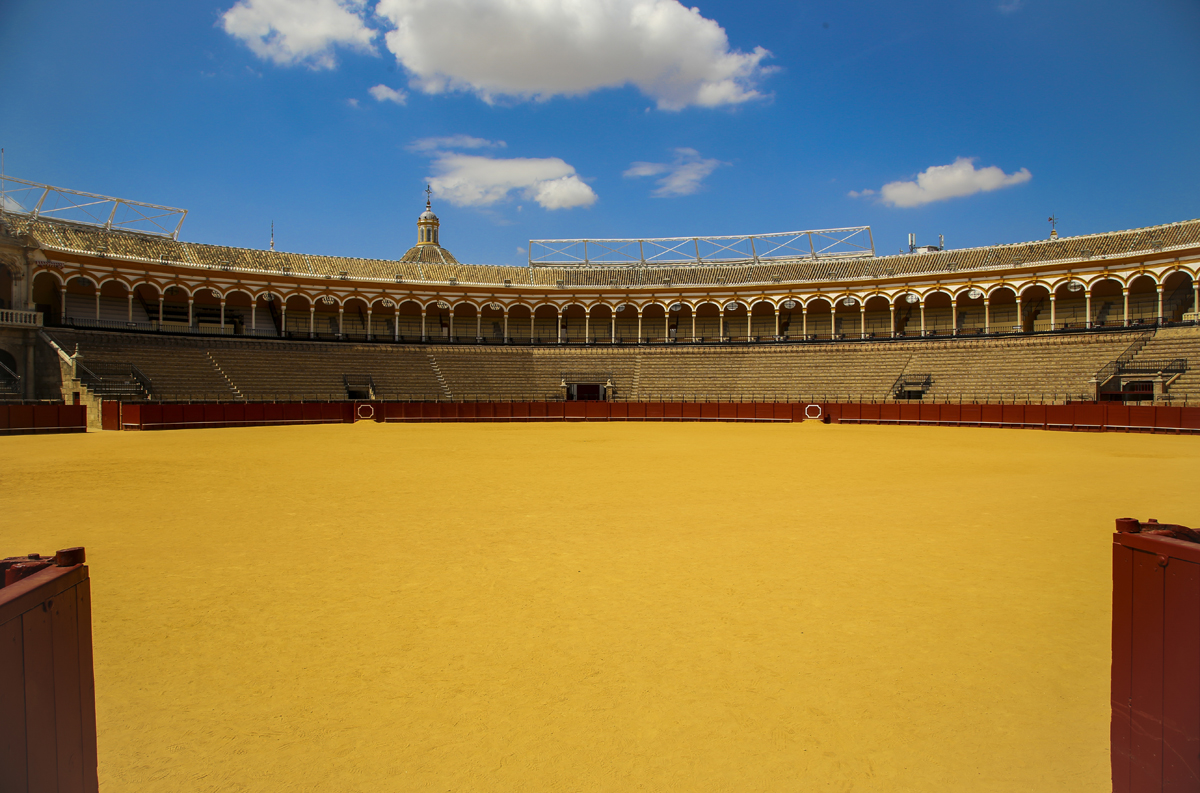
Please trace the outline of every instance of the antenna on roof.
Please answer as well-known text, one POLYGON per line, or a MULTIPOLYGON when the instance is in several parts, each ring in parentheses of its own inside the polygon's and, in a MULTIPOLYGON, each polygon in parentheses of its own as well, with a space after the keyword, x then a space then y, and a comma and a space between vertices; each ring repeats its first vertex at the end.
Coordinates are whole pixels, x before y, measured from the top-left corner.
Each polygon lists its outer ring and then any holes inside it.
POLYGON ((1050 239, 1057 239, 1058 235, 1057 234, 1056 226, 1058 218, 1053 214, 1048 218, 1048 222, 1051 224, 1052 228, 1050 236, 1050 239))
POLYGON ((916 240, 915 233, 909 233, 908 237, 909 249, 910 254, 915 250, 916 244, 916 240))
POLYGON ((272 219, 271 224, 270 247, 270 251, 274 251, 274 225, 272 219))
POLYGON ((940 234, 939 235, 939 248, 942 250, 946 249, 945 248, 944 235, 940 234))

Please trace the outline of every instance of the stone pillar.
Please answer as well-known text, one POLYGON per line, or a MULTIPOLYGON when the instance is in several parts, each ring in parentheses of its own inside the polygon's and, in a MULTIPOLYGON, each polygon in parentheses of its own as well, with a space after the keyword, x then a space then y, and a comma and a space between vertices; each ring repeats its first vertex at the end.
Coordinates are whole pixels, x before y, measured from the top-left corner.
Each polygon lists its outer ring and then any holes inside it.
POLYGON ((373 309, 369 304, 366 314, 366 338, 369 342, 372 338, 372 321, 373 309))
POLYGON ((1157 316, 1156 325, 1161 326, 1165 320, 1163 313, 1163 287, 1160 283, 1157 287, 1157 316))
POLYGON ((867 335, 865 327, 865 302, 860 303, 860 338, 865 339, 867 335))
POLYGON ((477 342, 481 340, 481 322, 482 318, 481 313, 481 309, 477 307, 477 319, 476 340, 477 342))
POLYGON ((590 310, 585 313, 585 332, 584 339, 586 345, 589 341, 590 323, 590 310))
POLYGON ((925 304, 922 299, 920 302, 920 312, 921 334, 922 338, 926 335, 926 325, 925 308, 925 304))
POLYGON ((637 343, 640 344, 642 343, 642 310, 638 308, 637 317, 637 343))
POLYGON ((802 336, 807 337, 807 306, 802 306, 802 336))
POLYGON ((100 320, 100 287, 97 285, 95 295, 95 318, 97 321, 100 320))
POLYGON ((531 309, 530 330, 530 343, 533 344, 536 334, 536 319, 535 315, 536 309, 531 309))
POLYGON ((665 313, 664 320, 664 339, 669 340, 669 332, 670 328, 669 327, 670 321, 669 316, 670 312, 669 306, 665 313))
POLYGON ((286 301, 281 301, 281 311, 280 334, 281 337, 286 337, 287 332, 286 317, 286 301))
MULTIPOLYGON (((59 287, 60 297, 60 322, 66 325, 67 311, 66 298, 67 292, 66 292, 65 284, 59 287)), ((162 297, 159 298, 160 306, 160 322, 161 320, 161 311, 162 297)))
POLYGON ((990 333, 990 297, 985 296, 983 301, 984 305, 985 322, 985 326, 984 330, 985 334, 990 333))
POLYGON ((225 313, 226 301, 223 297, 220 301, 220 327, 223 334, 225 326, 225 313))
POLYGON ((188 320, 189 332, 191 329, 194 321, 193 316, 194 312, 193 311, 194 300, 191 296, 188 299, 188 320))
POLYGON ((1016 308, 1017 326, 1020 332, 1024 332, 1024 323, 1022 307, 1022 300, 1021 295, 1016 295, 1016 308))
POLYGON ((132 291, 128 294, 128 302, 127 321, 132 323, 133 319, 133 301, 134 295, 132 291))
POLYGON ((1123 296, 1123 325, 1126 326, 1130 325, 1129 309, 1129 292, 1128 288, 1122 288, 1123 296))
POLYGON ((1193 286, 1193 303, 1191 308, 1192 312, 1200 312, 1200 282, 1194 281, 1193 286))
POLYGON ((722 308, 719 313, 719 333, 718 340, 723 340, 725 337, 724 312, 724 308, 722 308))
POLYGON ((696 336, 696 314, 694 309, 691 309, 691 325, 692 329, 691 336, 694 342, 696 336))
POLYGON ((399 340, 399 310, 400 304, 398 300, 394 307, 394 317, 393 340, 398 343, 399 340))
POLYGON ((426 322, 427 312, 424 306, 421 310, 421 341, 423 342, 427 341, 427 333, 426 322))
MULTIPOLYGON (((158 322, 160 323, 160 327, 163 320, 163 314, 164 298, 161 294, 158 298, 158 322)), ((65 292, 64 294, 64 314, 65 312, 65 292)))
POLYGON ((777 307, 774 312, 775 318, 775 336, 777 340, 780 335, 780 312, 777 307))
POLYGON ((449 325, 448 329, 449 333, 449 341, 453 342, 455 338, 454 325, 454 310, 452 307, 449 311, 449 325))
POLYGON ((36 399, 35 357, 36 334, 32 332, 25 332, 25 368, 23 382, 24 398, 30 400, 36 399))
POLYGON ((1051 330, 1054 330, 1056 326, 1056 295, 1052 292, 1049 296, 1050 301, 1051 319, 1051 330))
POLYGON ((560 344, 563 342, 562 331, 562 312, 556 309, 556 342, 560 344))
POLYGON ((611 328, 611 336, 610 343, 615 344, 615 310, 610 314, 611 328))
POLYGON ((1091 299, 1092 297, 1090 289, 1085 294, 1085 328, 1091 328, 1092 326, 1091 299))
POLYGON ((895 338, 896 334, 895 313, 895 306, 893 302, 889 304, 890 337, 895 338))
POLYGON ((309 335, 310 339, 314 337, 315 333, 315 304, 310 304, 310 312, 309 335))
POLYGON ((507 308, 505 308, 503 314, 503 344, 509 344, 509 330, 508 328, 509 312, 507 308))
POLYGON ((957 311, 957 297, 952 297, 952 335, 957 335, 958 326, 957 311))

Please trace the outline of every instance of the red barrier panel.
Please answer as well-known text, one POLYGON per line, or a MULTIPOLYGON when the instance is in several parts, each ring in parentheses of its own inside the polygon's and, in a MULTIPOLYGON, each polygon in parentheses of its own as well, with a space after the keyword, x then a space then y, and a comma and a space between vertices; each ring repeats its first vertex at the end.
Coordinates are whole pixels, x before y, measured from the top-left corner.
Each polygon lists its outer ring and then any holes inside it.
POLYGON ((645 410, 644 416, 648 420, 662 420, 664 417, 664 403, 660 402, 649 402, 644 404, 645 410))
POLYGON ((86 405, 0 405, 0 434, 11 435, 86 431, 87 420, 86 405))
POLYGON ((624 403, 626 408, 626 417, 629 419, 644 420, 646 415, 646 403, 633 402, 631 403, 624 403))
POLYGON ((1186 429, 1200 430, 1200 408, 1185 407, 1180 409, 1181 415, 1180 427, 1186 429))
POLYGON ((1074 416, 1073 427, 1081 429, 1103 429, 1107 423, 1106 405, 1100 404, 1074 404, 1069 407, 1074 408, 1074 416))
POLYGON ((55 563, 0 588, 0 703, 4 704, 0 726, 0 790, 8 792, 65 791, 92 793, 98 789, 96 723, 90 588, 87 565, 82 562, 82 549, 68 549, 58 553, 55 563))
POLYGON ((9 426, 10 430, 31 430, 35 427, 34 418, 34 406, 30 405, 13 405, 8 407, 9 413, 9 426))
POLYGON ((52 405, 36 405, 34 411, 34 425, 37 430, 42 431, 58 430, 62 425, 62 420, 65 416, 60 416, 60 411, 64 410, 67 406, 52 405))
POLYGON ((1188 536, 1182 527, 1119 518, 1113 546, 1113 597, 1111 709, 1111 758, 1114 793, 1134 793, 1138 791, 1195 791, 1200 786, 1200 659, 1200 544, 1145 531, 1173 531, 1180 536, 1188 536))
POLYGON ((596 420, 602 421, 610 419, 610 413, 611 403, 601 401, 585 402, 585 417, 590 420, 596 420))
POLYGON ((565 419, 570 420, 584 420, 586 417, 586 403, 582 402, 574 401, 564 403, 563 408, 563 414, 565 419))
POLYGON ((242 403, 229 403, 224 406, 224 418, 225 426, 243 426, 246 424, 245 413, 245 405, 242 403))

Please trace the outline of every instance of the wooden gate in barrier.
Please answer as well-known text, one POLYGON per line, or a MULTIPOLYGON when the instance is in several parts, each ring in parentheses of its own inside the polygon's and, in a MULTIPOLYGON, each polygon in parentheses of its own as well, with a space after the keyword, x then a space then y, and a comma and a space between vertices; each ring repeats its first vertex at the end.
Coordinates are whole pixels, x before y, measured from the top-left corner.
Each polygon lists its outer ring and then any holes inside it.
POLYGON ((1111 704, 1111 758, 1114 793, 1180 793, 1200 791, 1200 544, 1153 531, 1200 538, 1199 534, 1182 527, 1119 518, 1113 546, 1113 608, 1111 704))

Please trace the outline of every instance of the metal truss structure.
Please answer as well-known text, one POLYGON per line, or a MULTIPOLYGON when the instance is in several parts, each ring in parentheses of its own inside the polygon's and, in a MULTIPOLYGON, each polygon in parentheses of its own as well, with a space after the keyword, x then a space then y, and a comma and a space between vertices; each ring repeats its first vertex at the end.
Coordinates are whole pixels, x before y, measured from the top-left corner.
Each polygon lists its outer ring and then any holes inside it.
POLYGON ((133 201, 72 190, 4 176, 0 178, 0 212, 30 216, 35 219, 42 217, 110 229, 114 228, 176 239, 188 210, 133 201))
POLYGON ((751 235, 630 239, 605 239, 531 240, 529 244, 529 265, 534 266, 619 266, 740 264, 779 260, 874 257, 875 253, 870 226, 751 235))

